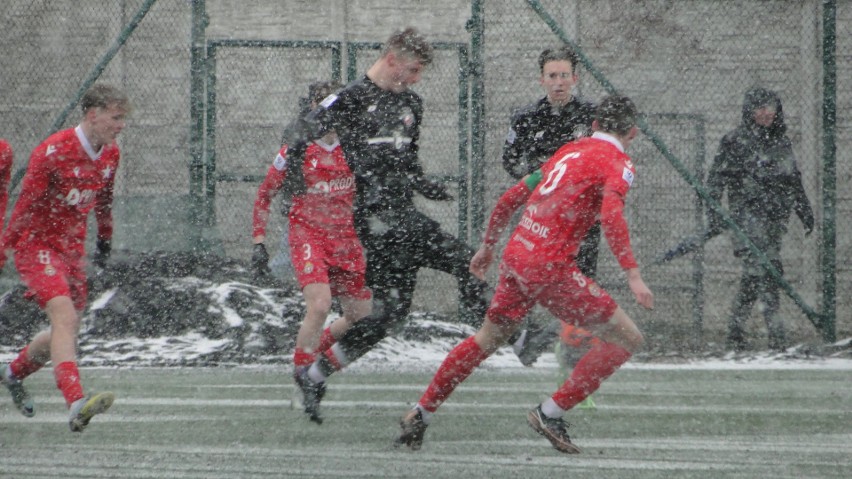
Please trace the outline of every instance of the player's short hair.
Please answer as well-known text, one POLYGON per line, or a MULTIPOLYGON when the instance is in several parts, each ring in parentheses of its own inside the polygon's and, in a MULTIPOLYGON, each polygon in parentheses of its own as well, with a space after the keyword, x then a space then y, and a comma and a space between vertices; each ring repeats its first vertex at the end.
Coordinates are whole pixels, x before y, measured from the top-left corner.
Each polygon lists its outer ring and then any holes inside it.
POLYGON ((425 66, 431 64, 434 58, 433 49, 431 45, 419 32, 415 27, 406 27, 405 29, 396 31, 388 38, 383 48, 382 55, 393 52, 406 56, 416 58, 425 66))
POLYGON ((96 84, 89 89, 83 96, 80 103, 83 113, 93 108, 106 108, 112 105, 115 105, 128 112, 132 109, 127 95, 122 91, 115 87, 105 84, 96 84))
POLYGON ((546 49, 539 55, 539 62, 540 72, 543 73, 544 65, 549 62, 554 61, 570 61, 572 68, 572 73, 576 73, 576 68, 579 62, 579 57, 575 51, 570 47, 565 45, 559 47, 546 49))
POLYGON ((307 96, 308 103, 312 102, 319 103, 331 94, 338 90, 343 86, 338 82, 333 80, 331 81, 317 81, 310 84, 308 88, 308 98, 307 96))
POLYGON ((622 135, 626 134, 636 125, 637 109, 634 103, 629 97, 622 95, 611 95, 604 98, 597 107, 595 118, 601 131, 622 135))

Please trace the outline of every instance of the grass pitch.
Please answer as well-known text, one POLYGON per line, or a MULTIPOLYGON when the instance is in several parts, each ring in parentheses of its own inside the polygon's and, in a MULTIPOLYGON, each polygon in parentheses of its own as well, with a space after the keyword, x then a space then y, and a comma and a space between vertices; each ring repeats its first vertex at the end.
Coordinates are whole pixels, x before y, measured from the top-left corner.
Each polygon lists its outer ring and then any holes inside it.
POLYGON ((546 368, 477 370, 438 412, 428 430, 421 452, 393 448, 399 417, 417 400, 434 372, 354 371, 332 377, 323 407, 326 422, 320 427, 289 406, 293 393, 288 367, 274 368, 162 369, 85 369, 81 372, 88 391, 112 390, 118 397, 109 412, 96 418, 82 435, 68 431, 67 413, 49 371, 38 372, 27 383, 36 400, 37 416, 29 420, 18 413, 6 396, 0 398, 0 477, 55 478, 252 478, 281 477, 370 478, 389 477, 438 478, 797 478, 847 477, 852 466, 852 374, 848 369, 725 370, 626 368, 616 373, 595 395, 598 409, 569 411, 570 433, 583 454, 570 456, 559 453, 526 425, 525 412, 556 388, 557 370, 546 368))

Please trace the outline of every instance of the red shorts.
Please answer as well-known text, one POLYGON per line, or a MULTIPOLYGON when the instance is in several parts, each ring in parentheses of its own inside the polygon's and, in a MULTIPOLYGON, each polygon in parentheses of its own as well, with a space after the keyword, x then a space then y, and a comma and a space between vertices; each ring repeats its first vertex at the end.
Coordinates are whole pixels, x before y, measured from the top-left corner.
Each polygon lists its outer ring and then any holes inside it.
POLYGON ((22 281, 28 288, 26 296, 34 299, 43 309, 49 300, 61 296, 67 296, 71 298, 77 311, 81 311, 85 308, 87 299, 87 284, 85 272, 84 251, 58 252, 43 245, 33 244, 26 247, 17 249, 14 254, 15 264, 22 281))
POLYGON ((557 318, 567 323, 579 326, 593 325, 608 322, 618 306, 611 297, 591 279, 584 276, 576 266, 572 265, 549 271, 545 274, 537 274, 531 278, 524 278, 501 262, 499 280, 487 314, 488 319, 497 324, 521 323, 535 304, 540 304, 557 318))
POLYGON ((298 282, 302 288, 309 284, 318 283, 329 284, 333 296, 342 296, 362 300, 372 299, 371 291, 365 285, 366 263, 362 247, 354 231, 346 231, 341 235, 331 235, 326 231, 320 231, 301 225, 291 224, 289 236, 292 263, 298 282))

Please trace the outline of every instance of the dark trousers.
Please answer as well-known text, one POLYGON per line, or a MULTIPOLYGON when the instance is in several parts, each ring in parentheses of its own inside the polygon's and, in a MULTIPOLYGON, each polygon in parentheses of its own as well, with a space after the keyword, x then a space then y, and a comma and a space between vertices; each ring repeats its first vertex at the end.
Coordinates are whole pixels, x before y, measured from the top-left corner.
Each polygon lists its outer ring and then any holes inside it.
POLYGON ((383 224, 381 228, 371 227, 360 228, 359 236, 365 251, 367 262, 367 284, 373 290, 374 306, 374 316, 379 315, 387 318, 388 326, 397 325, 404 321, 410 311, 419 268, 429 268, 445 272, 454 276, 458 281, 461 303, 465 312, 463 321, 477 327, 483 319, 488 306, 486 295, 487 284, 470 274, 468 269, 474 250, 461 240, 443 231, 437 222, 414 210, 410 210, 394 225, 383 224))
MULTIPOLYGON (((760 299, 764 305, 763 314, 767 327, 768 339, 768 346, 772 349, 782 349, 786 347, 786 328, 778 316, 780 305, 780 287, 776 280, 766 271, 762 271, 762 274, 755 274, 756 269, 761 268, 756 259, 749 256, 745 258, 746 265, 741 277, 739 290, 734 300, 731 316, 729 320, 728 346, 736 350, 741 350, 747 347, 745 335, 745 324, 756 301, 760 299)), ((774 268, 783 275, 783 267, 779 259, 770 260, 774 268)))

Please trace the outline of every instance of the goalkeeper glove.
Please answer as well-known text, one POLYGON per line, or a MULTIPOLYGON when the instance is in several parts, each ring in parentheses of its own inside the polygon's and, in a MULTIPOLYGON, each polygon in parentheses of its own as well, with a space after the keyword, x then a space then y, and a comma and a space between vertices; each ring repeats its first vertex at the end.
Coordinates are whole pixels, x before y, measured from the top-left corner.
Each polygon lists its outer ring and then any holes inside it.
POLYGON ((270 273, 270 270, 268 265, 269 261, 269 255, 263 243, 259 243, 254 245, 251 261, 252 269, 256 276, 263 276, 270 273))
POLYGON ((96 244, 96 250, 93 256, 93 262, 97 267, 102 269, 105 268, 107 262, 111 254, 111 240, 105 239, 97 239, 96 244))

